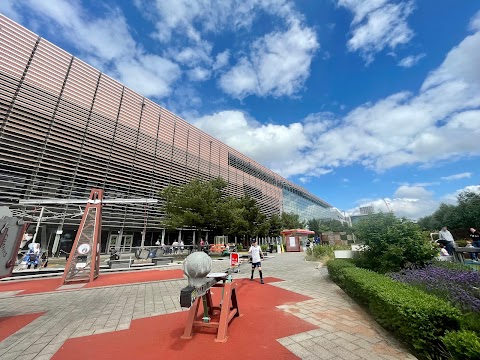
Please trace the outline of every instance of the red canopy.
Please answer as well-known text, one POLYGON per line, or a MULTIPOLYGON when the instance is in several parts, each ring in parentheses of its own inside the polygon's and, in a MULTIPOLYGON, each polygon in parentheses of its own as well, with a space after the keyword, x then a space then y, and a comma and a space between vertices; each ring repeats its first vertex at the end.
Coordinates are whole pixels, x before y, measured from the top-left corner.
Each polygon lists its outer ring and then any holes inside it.
POLYGON ((285 235, 312 235, 316 233, 313 231, 308 230, 304 229, 287 229, 289 230, 284 230, 280 232, 280 234, 285 235))

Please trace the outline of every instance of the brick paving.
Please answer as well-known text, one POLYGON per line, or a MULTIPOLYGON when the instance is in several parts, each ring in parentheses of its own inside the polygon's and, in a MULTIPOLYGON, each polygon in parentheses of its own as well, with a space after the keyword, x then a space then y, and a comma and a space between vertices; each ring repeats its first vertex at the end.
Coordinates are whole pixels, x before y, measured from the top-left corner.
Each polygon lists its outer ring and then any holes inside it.
MULTIPOLYGON (((122 285, 100 288, 80 289, 51 293, 14 296, 16 292, 0 293, 0 318, 28 313, 47 312, 0 343, 0 356, 1 360, 18 359, 50 359, 67 339, 95 334, 128 329, 132 319, 161 315, 181 311, 178 300, 180 289, 186 285, 186 280, 170 280, 136 284, 122 285)), ((354 359, 416 359, 406 350, 357 305, 337 286, 329 280, 326 268, 319 268, 317 263, 304 261, 304 253, 279 254, 263 263, 264 276, 272 276, 286 281, 270 283, 271 286, 275 286, 311 297, 312 299, 298 303, 279 306, 280 309, 311 323, 319 328, 277 340, 301 359, 354 359)), ((228 261, 215 261, 212 271, 217 272, 225 269, 228 265, 228 261)), ((246 263, 234 277, 249 277, 249 267, 246 263)))

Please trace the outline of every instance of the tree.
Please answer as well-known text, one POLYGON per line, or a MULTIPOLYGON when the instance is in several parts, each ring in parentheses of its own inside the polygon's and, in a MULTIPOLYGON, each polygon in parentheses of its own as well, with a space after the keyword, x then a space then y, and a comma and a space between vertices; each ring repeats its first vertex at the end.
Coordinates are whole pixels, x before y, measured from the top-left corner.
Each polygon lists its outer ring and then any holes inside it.
POLYGON ((341 232, 352 233, 353 229, 347 225, 338 220, 332 219, 312 219, 308 221, 308 228, 318 234, 329 231, 336 232, 341 232))
POLYGON ((196 179, 184 185, 178 186, 170 185, 161 191, 159 195, 164 201, 162 209, 165 214, 162 225, 170 229, 174 228, 185 227, 220 229, 224 226, 225 218, 229 219, 228 214, 225 214, 225 208, 224 203, 225 199, 223 191, 226 188, 227 184, 223 179, 219 178, 208 182, 196 179), (223 223, 220 219, 224 219, 223 223))
POLYGON ((248 195, 241 198, 237 198, 225 195, 224 190, 228 184, 223 180, 219 178, 211 181, 204 181, 196 179, 184 185, 178 186, 168 186, 159 195, 165 200, 162 209, 165 214, 162 224, 167 228, 193 227, 199 229, 212 229, 214 234, 229 235, 240 235, 246 238, 260 236, 267 236, 270 228, 270 223, 266 220, 266 216, 261 212, 254 199, 248 195))
POLYGON ((356 235, 359 240, 364 242, 364 251, 360 252, 360 256, 358 260, 359 265, 366 268, 383 273, 393 271, 397 271, 411 265, 415 265, 422 266, 431 260, 435 255, 437 251, 434 245, 422 231, 418 225, 409 220, 397 218, 393 213, 379 213, 370 215, 357 224, 356 235))
POLYGON ((268 234, 270 236, 280 236, 280 232, 283 230, 281 218, 278 214, 273 214, 268 221, 269 225, 269 229, 268 234))
POLYGON ((244 219, 248 225, 248 231, 246 235, 255 237, 260 236, 265 236, 265 233, 268 232, 266 224, 266 216, 262 213, 257 205, 255 200, 251 196, 246 195, 240 199, 240 204, 244 210, 242 214, 244 219))
POLYGON ((458 202, 458 227, 468 228, 472 227, 476 228, 480 228, 480 194, 473 192, 469 191, 465 191, 461 193, 457 196, 458 202))
POLYGON ((456 205, 446 204, 442 203, 436 211, 431 215, 418 220, 418 224, 424 229, 432 231, 439 230, 441 227, 446 226, 451 229, 464 229, 472 227, 480 227, 480 194, 469 191, 464 191, 457 196, 458 204, 456 205))
POLYGON ((321 223, 320 219, 311 219, 307 221, 308 229, 315 232, 316 234, 320 234, 322 232, 321 227, 321 223))
POLYGON ((300 221, 299 216, 298 214, 282 212, 281 217, 281 221, 283 229, 292 229, 303 228, 306 224, 302 221, 300 221))

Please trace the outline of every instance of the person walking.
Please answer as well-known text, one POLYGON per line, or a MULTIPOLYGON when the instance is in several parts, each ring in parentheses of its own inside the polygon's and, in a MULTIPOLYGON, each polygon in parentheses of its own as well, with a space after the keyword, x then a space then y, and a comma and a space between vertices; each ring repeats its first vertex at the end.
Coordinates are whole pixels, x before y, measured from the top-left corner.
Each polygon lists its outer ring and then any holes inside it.
MULTIPOLYGON (((480 248, 480 234, 474 227, 470 228, 470 233, 469 235, 472 241, 474 247, 479 248, 480 248)), ((478 253, 471 253, 472 257, 472 259, 477 260, 478 260, 478 253)))
POLYGON ((454 254, 454 250, 455 244, 454 239, 452 235, 449 231, 445 225, 439 232, 439 242, 443 242, 448 253, 448 255, 453 256, 454 254))
POLYGON ((262 272, 261 261, 264 257, 264 255, 261 249, 257 244, 256 239, 252 239, 251 246, 248 252, 251 253, 252 259, 252 269, 250 281, 253 281, 254 272, 256 267, 258 267, 260 278, 261 285, 262 284, 264 284, 262 272))

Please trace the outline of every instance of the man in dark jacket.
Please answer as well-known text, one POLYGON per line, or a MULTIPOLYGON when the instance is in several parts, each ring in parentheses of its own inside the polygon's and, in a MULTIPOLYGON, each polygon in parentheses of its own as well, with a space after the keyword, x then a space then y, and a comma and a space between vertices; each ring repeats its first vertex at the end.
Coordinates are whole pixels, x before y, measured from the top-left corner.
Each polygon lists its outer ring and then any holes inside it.
MULTIPOLYGON (((477 248, 480 248, 480 234, 474 227, 470 228, 470 233, 469 235, 472 241, 473 246, 477 248)), ((478 253, 472 253, 472 259, 477 260, 478 260, 478 253)))

